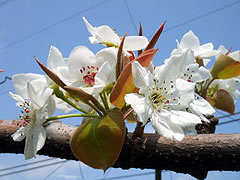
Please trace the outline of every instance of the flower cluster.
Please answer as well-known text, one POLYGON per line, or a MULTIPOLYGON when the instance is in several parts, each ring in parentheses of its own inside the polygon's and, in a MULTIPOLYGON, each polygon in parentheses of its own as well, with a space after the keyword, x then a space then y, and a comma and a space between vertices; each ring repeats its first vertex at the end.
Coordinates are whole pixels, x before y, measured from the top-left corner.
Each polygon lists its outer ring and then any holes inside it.
MULTIPOLYGON (((167 59, 159 66, 154 66, 152 60, 157 51, 154 47, 164 27, 164 23, 150 41, 141 34, 137 36, 120 36, 111 28, 105 25, 97 27, 92 26, 84 17, 83 20, 91 35, 90 42, 94 44, 101 44, 105 47, 95 54, 85 46, 78 46, 73 49, 68 57, 63 57, 60 51, 55 47, 51 46, 46 67, 36 58, 37 62, 47 75, 43 75, 30 73, 26 74, 17 74, 12 77, 14 87, 17 94, 9 93, 11 97, 18 101, 17 105, 23 110, 20 116, 21 126, 12 136, 14 141, 21 141, 26 137, 24 154, 26 159, 32 158, 44 145, 46 138, 45 126, 47 122, 59 119, 73 117, 83 117, 88 119, 78 128, 82 129, 72 136, 72 147, 76 145, 75 139, 87 140, 79 132, 91 134, 92 131, 100 131, 98 127, 101 122, 110 121, 119 127, 120 136, 117 132, 116 127, 110 126, 108 122, 105 126, 111 130, 105 133, 112 133, 121 141, 120 146, 124 140, 125 129, 121 123, 125 120, 129 120, 132 114, 136 114, 135 122, 140 122, 144 128, 145 123, 151 123, 157 133, 171 140, 181 141, 187 131, 196 132, 195 126, 204 122, 208 123, 207 115, 212 115, 219 109, 234 114, 234 105, 240 94, 238 90, 240 70, 240 51, 231 52, 222 46, 215 50, 212 43, 201 45, 197 36, 191 31, 186 33, 167 59), (64 113, 69 113, 76 108, 81 114, 72 114, 53 116, 56 108, 64 113), (216 60, 211 70, 207 69, 207 64, 214 56, 216 60), (87 130, 87 126, 95 122, 100 122, 93 126, 94 130, 87 130), (119 118, 121 122, 114 120, 119 118)), ((74 155, 78 154, 79 149, 72 148, 74 155)), ((83 162, 88 162, 80 157, 83 162)), ((104 151, 104 142, 102 146, 104 151)))

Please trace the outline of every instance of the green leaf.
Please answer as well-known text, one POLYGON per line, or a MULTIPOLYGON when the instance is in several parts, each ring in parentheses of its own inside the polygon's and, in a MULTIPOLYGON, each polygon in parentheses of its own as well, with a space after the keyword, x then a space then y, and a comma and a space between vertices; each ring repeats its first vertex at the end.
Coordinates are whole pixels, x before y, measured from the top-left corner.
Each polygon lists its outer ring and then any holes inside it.
POLYGON ((71 147, 72 151, 76 158, 88 165, 94 168, 98 169, 102 169, 105 171, 114 164, 117 160, 119 156, 124 142, 126 130, 125 124, 123 120, 123 116, 121 112, 117 109, 112 109, 114 110, 109 111, 106 116, 102 117, 95 118, 89 119, 82 124, 74 133, 71 138, 71 147))
POLYGON ((235 108, 235 106, 234 101, 232 97, 226 90, 220 89, 218 90, 217 90, 213 96, 214 97, 207 97, 207 99, 210 103, 212 105, 216 108, 222 110, 231 114, 234 114, 235 108))
POLYGON ((229 79, 240 75, 240 62, 236 61, 230 57, 226 55, 220 55, 216 60, 216 61, 212 69, 211 70, 211 74, 214 79, 229 79))

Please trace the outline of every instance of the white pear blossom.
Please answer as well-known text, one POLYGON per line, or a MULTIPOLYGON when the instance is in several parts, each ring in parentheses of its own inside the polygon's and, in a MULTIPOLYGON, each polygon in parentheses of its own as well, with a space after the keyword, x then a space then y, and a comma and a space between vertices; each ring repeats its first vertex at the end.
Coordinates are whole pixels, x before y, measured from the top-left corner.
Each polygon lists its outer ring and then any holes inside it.
POLYGON ((115 71, 117 59, 117 51, 116 49, 112 47, 103 49, 96 54, 96 55, 87 48, 88 47, 83 46, 79 46, 75 48, 74 48, 70 54, 69 59, 67 60, 69 71, 70 72, 72 77, 71 82, 71 86, 79 87, 89 94, 96 94, 100 92, 107 84, 112 82, 115 81, 115 71))
MULTIPOLYGON (((103 25, 98 27, 94 27, 87 21, 85 17, 83 17, 83 19, 86 25, 88 30, 92 36, 92 37, 89 38, 90 42, 94 44, 99 43, 103 44, 107 46, 119 47, 121 40, 121 39, 119 36, 113 29, 106 25, 103 25)), ((128 51, 132 51, 144 49, 147 46, 148 42, 147 38, 143 36, 127 36, 125 39, 124 43, 123 50, 128 51)))
MULTIPOLYGON (((47 88, 51 88, 54 83, 47 75, 36 74, 32 73, 28 73, 24 74, 25 73, 19 73, 21 74, 17 74, 13 75, 12 79, 14 87, 16 92, 25 99, 26 97, 27 99, 27 83, 32 82, 32 86, 37 86, 34 88, 42 88, 40 89, 47 88), (35 83, 31 81, 37 81, 35 83)), ((47 68, 48 68, 58 75, 63 82, 65 82, 69 84, 72 78, 70 73, 69 73, 67 64, 66 63, 66 58, 63 58, 62 54, 61 53, 56 47, 52 46, 50 47, 47 63, 47 68)), ((73 108, 60 99, 54 96, 54 99, 56 103, 57 108, 61 111, 67 113, 65 112, 69 112, 74 109, 73 108)))
MULTIPOLYGON (((175 63, 175 71, 179 73, 178 77, 187 81, 191 82, 196 83, 196 89, 199 85, 201 90, 201 85, 197 83, 200 83, 212 77, 209 71, 209 70, 202 66, 199 66, 194 60, 194 54, 192 50, 188 49, 187 49, 179 53, 171 56, 169 59, 165 60, 165 62, 172 61, 175 63)), ((190 103, 188 109, 189 111, 194 113, 199 116, 204 120, 208 120, 202 115, 211 115, 215 113, 215 109, 210 105, 208 101, 207 101, 196 93, 194 93, 194 98, 190 103)))
POLYGON ((24 98, 19 95, 9 92, 9 95, 14 99, 18 101, 16 105, 22 108, 22 114, 19 118, 22 120, 22 124, 20 128, 12 135, 13 141, 22 141, 25 137, 25 146, 24 151, 25 159, 29 159, 36 156, 37 152, 43 147, 46 139, 46 131, 44 127, 43 128, 43 123, 46 122, 47 118, 54 114, 55 108, 55 103, 51 95, 52 93, 51 89, 46 89, 42 91, 33 85, 29 82, 27 85, 27 96, 24 98))
POLYGON ((190 130, 194 131, 195 124, 201 123, 201 119, 197 116, 191 113, 184 111, 180 111, 175 107, 179 106, 179 109, 187 108, 194 97, 194 88, 195 84, 178 78, 177 79, 178 73, 175 69, 174 61, 170 61, 162 66, 158 67, 154 70, 153 74, 149 71, 144 68, 137 62, 132 62, 132 69, 134 81, 136 87, 140 88, 139 94, 133 93, 125 95, 125 100, 128 105, 129 103, 138 116, 138 120, 144 124, 150 119, 155 130, 161 135, 170 139, 182 140, 184 137, 185 130, 190 130))
POLYGON ((181 53, 181 52, 186 50, 187 49, 191 49, 194 53, 194 57, 196 58, 203 59, 204 63, 204 65, 208 65, 207 64, 210 60, 206 58, 209 58, 215 56, 219 52, 216 50, 214 50, 214 47, 212 43, 208 43, 206 44, 200 45, 200 42, 197 36, 190 30, 184 35, 180 42, 180 44, 178 40, 176 40, 177 44, 177 48, 173 50, 172 55, 174 54, 181 53))

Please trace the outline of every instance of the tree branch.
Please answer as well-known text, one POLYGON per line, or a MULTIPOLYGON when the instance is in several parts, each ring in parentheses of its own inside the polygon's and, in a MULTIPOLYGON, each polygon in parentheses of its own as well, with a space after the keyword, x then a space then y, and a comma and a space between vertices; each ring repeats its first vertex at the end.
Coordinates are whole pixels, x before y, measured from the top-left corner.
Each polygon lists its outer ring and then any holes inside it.
MULTIPOLYGON (((187 135, 182 142, 170 141, 155 134, 144 134, 142 141, 135 141, 132 137, 132 133, 127 133, 125 141, 120 157, 113 167, 125 169, 133 168, 150 169, 161 169, 184 173, 188 173, 200 179, 204 179, 206 177, 206 173, 201 173, 213 170, 240 171, 240 134, 209 134, 187 135)), ((76 160, 71 151, 69 144, 69 140, 70 136, 76 128, 76 127, 66 125, 59 122, 55 122, 47 124, 46 128, 48 136, 45 146, 40 150, 38 154, 67 159, 72 160, 76 160)), ((14 142, 11 137, 11 136, 18 128, 19 121, 11 120, 0 120, 0 153, 23 153, 24 146, 24 142, 14 142)))

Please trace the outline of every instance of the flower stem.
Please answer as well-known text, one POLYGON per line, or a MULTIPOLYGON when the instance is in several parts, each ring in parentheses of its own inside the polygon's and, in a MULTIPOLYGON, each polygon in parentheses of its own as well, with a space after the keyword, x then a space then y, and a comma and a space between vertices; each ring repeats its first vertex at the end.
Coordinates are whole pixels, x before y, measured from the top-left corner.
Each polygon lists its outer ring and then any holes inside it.
POLYGON ((54 91, 55 92, 53 92, 56 96, 64 101, 73 107, 81 112, 85 113, 86 114, 90 114, 89 112, 83 109, 68 99, 64 94, 59 88, 59 87, 56 88, 55 86, 54 91))
POLYGON ((68 114, 66 115, 61 115, 48 118, 46 122, 52 121, 55 120, 67 118, 74 117, 99 117, 97 115, 87 114, 68 114))
POLYGON ((108 102, 107 101, 105 92, 104 91, 99 94, 102 101, 106 110, 109 110, 108 102))

